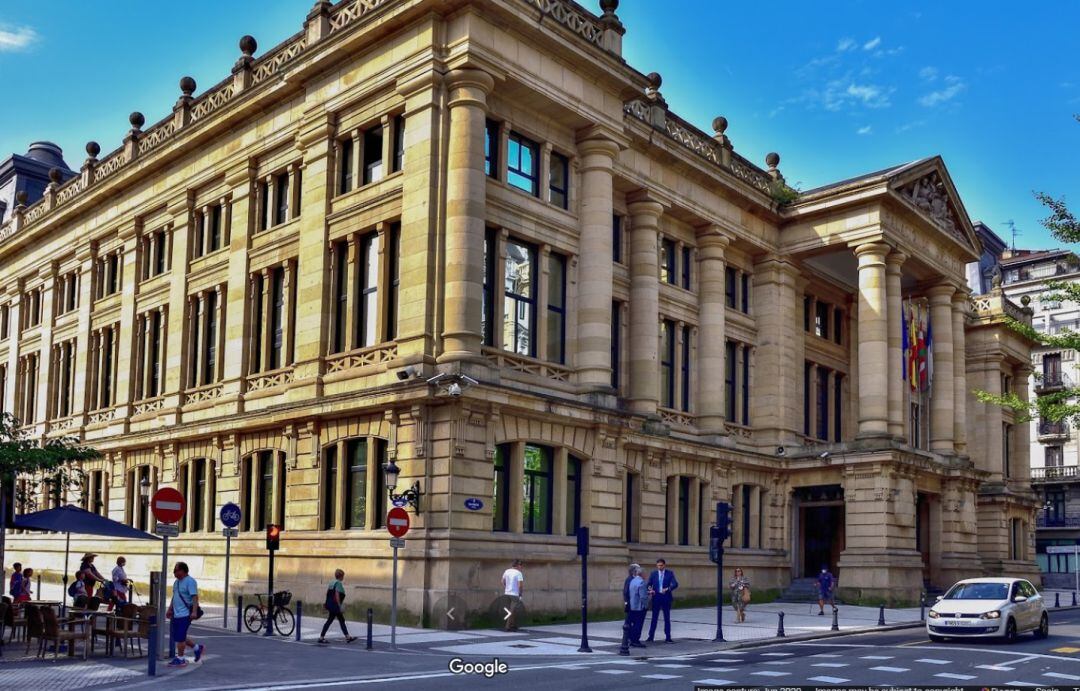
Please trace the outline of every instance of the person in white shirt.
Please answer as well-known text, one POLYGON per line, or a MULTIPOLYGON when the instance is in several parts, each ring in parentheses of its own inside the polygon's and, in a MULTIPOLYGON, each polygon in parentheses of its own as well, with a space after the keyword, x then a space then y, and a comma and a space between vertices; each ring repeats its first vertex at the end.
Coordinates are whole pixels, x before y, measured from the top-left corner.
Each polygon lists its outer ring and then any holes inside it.
MULTIPOLYGON (((125 569, 126 561, 125 557, 119 556, 116 561, 116 565, 112 571, 111 577, 113 588, 113 594, 116 605, 122 605, 128 601, 128 587, 129 581, 127 578, 125 569)), ((111 609, 114 603, 110 601, 109 608, 111 609)))
POLYGON ((518 630, 517 621, 517 614, 520 606, 524 579, 521 569, 523 565, 521 559, 515 559, 511 567, 505 570, 502 576, 502 582, 504 589, 504 595, 511 601, 508 607, 510 613, 506 620, 505 630, 514 631, 518 630))

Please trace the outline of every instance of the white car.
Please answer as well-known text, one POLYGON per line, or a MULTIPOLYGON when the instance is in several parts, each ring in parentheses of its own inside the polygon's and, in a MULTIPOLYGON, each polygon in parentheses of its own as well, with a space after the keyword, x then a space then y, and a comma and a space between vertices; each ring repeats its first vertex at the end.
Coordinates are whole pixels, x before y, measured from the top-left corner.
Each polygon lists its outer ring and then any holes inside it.
POLYGON ((1001 637, 1011 642, 1022 632, 1031 631, 1038 638, 1046 638, 1049 633, 1049 622, 1044 600, 1032 584, 1026 580, 1013 578, 977 578, 960 581, 950 588, 928 611, 926 623, 927 632, 931 641, 940 641, 952 637, 1001 637))

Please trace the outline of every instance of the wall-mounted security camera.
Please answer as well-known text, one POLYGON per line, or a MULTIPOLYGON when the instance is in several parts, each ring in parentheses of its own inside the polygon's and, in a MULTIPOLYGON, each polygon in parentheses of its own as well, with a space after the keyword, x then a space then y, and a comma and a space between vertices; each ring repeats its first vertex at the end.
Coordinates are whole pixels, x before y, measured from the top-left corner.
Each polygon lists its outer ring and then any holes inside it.
POLYGON ((461 385, 457 382, 451 382, 447 387, 446 391, 449 396, 454 397, 460 397, 462 394, 462 389, 461 385))
POLYGON ((397 371, 396 374, 397 378, 401 381, 405 381, 413 378, 417 378, 423 373, 419 367, 413 365, 409 365, 397 371))
POLYGON ((785 456, 786 452, 785 447, 781 445, 776 448, 776 455, 781 457, 785 456))
POLYGON ((831 455, 829 451, 822 451, 818 456, 818 458, 824 460, 828 459, 831 455))
POLYGON ((428 384, 436 387, 449 396, 457 398, 462 396, 465 389, 480 382, 466 375, 458 373, 454 374, 448 373, 440 373, 427 380, 428 384))

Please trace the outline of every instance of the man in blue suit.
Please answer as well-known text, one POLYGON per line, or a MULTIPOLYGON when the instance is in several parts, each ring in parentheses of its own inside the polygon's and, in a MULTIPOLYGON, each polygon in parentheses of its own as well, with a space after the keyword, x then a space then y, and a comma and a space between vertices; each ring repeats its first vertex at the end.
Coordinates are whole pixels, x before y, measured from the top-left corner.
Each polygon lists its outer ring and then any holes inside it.
POLYGON ((653 641, 659 617, 659 612, 663 611, 664 621, 665 642, 671 643, 670 611, 673 599, 673 591, 679 587, 674 572, 666 569, 666 561, 661 558, 656 561, 656 570, 651 573, 648 580, 648 590, 652 597, 652 615, 649 634, 647 642, 653 641))

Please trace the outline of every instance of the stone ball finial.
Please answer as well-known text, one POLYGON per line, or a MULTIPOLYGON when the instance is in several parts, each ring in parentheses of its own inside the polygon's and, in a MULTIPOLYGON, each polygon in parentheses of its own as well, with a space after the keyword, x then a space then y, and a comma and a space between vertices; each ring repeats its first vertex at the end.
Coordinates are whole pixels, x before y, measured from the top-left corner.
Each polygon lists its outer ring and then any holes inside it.
POLYGON ((239 41, 239 47, 244 56, 251 57, 257 49, 258 45, 256 39, 250 35, 244 35, 239 41))
POLYGON ((197 87, 196 81, 191 76, 185 76, 180 79, 179 86, 184 96, 189 97, 193 94, 197 87))
POLYGON ((776 169, 780 162, 780 155, 775 152, 771 152, 766 155, 765 160, 766 164, 769 166, 770 170, 776 169))
POLYGON ((617 9, 619 4, 618 0, 600 0, 600 6, 602 10, 605 14, 613 14, 617 9))
POLYGON ((719 135, 724 134, 729 125, 727 118, 723 116, 718 116, 713 119, 712 124, 715 133, 719 135))
POLYGON ((85 147, 86 152, 90 158, 96 158, 100 151, 100 146, 97 142, 93 141, 88 141, 85 147))
POLYGON ((62 176, 61 172, 59 168, 54 167, 49 170, 48 175, 49 178, 52 183, 60 183, 62 176))
POLYGON ((1025 295, 1021 297, 1021 303, 1024 307, 1028 307, 1030 305, 1031 301, 1031 297, 1029 295, 1025 295))
POLYGON ((25 206, 27 202, 28 198, 27 192, 25 190, 21 190, 16 193, 16 200, 19 206, 25 206))
POLYGON ((133 111, 129 116, 129 123, 131 124, 132 128, 137 130, 141 128, 145 123, 145 118, 143 114, 138 111, 133 111))
POLYGON ((647 75, 647 80, 650 87, 654 89, 659 89, 662 84, 662 78, 660 74, 656 72, 652 72, 647 75))

